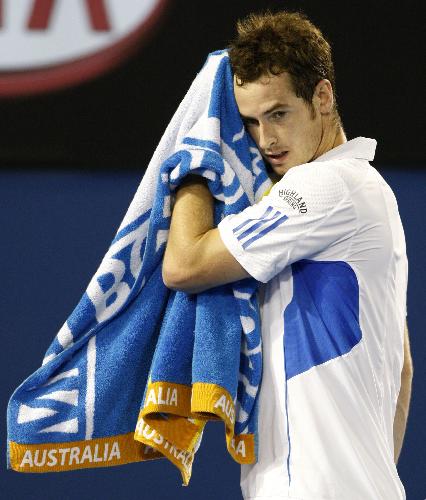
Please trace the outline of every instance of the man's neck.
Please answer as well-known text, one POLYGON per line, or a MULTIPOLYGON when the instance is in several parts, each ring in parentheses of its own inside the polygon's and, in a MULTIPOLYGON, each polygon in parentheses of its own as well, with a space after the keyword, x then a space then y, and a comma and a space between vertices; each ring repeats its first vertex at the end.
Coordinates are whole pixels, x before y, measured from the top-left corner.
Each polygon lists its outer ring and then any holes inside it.
POLYGON ((345 133, 342 127, 339 125, 337 128, 331 129, 327 127, 325 129, 318 148, 316 153, 313 159, 318 158, 332 149, 348 141, 347 140, 345 133))

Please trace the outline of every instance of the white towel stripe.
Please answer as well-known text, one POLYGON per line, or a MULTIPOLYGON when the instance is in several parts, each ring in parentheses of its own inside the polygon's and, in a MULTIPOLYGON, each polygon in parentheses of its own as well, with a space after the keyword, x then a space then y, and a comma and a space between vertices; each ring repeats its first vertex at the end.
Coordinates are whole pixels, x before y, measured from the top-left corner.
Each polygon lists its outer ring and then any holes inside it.
POLYGON ((259 386, 252 386, 247 378, 244 374, 240 373, 239 376, 239 380, 243 383, 246 393, 250 395, 251 397, 255 397, 257 393, 258 387, 259 386))
POLYGON ((60 373, 57 375, 48 379, 46 383, 42 386, 47 386, 65 378, 76 377, 80 374, 78 368, 73 368, 73 369, 60 373))
POLYGON ((74 418, 45 428, 39 431, 39 433, 45 433, 54 432, 67 433, 69 434, 74 433, 78 433, 78 419, 74 418))
POLYGON ((67 323, 68 322, 65 322, 59 331, 57 337, 58 341, 64 349, 68 347, 73 345, 73 341, 74 339, 71 331, 67 323))
POLYGON ((52 409, 41 407, 43 408, 34 408, 23 404, 19 406, 19 411, 17 419, 17 423, 21 424, 37 420, 51 416, 56 415, 57 411, 52 409))
POLYGON ((234 288, 233 293, 234 291, 234 296, 239 299, 248 300, 251 298, 251 294, 246 292, 243 292, 239 291, 234 288))
POLYGON ((85 408, 86 420, 86 426, 85 439, 88 440, 92 439, 94 428, 94 419, 95 397, 95 379, 96 357, 96 336, 94 336, 88 341, 87 354, 87 379, 86 402, 85 408))
POLYGON ((243 138, 245 131, 244 126, 241 131, 233 136, 232 142, 236 142, 242 138, 243 138))
POLYGON ((46 364, 52 360, 52 359, 56 357, 56 354, 54 353, 52 354, 51 354, 45 357, 42 362, 42 366, 46 364))
POLYGON ((74 406, 78 406, 78 399, 79 391, 76 389, 72 390, 55 391, 38 397, 35 399, 42 399, 53 400, 69 404, 74 406))

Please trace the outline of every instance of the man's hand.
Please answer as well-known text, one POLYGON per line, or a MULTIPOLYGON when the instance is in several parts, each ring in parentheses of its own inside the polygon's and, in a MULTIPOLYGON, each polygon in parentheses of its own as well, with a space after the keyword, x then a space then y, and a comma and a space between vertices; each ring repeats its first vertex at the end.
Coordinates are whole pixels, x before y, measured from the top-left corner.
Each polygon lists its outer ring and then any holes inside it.
POLYGON ((172 215, 170 230, 163 263, 163 280, 167 287, 192 293, 198 293, 207 289, 227 283, 233 282, 250 276, 228 250, 222 241, 218 229, 213 228, 213 213, 214 201, 204 179, 197 175, 189 175, 178 189, 172 215))

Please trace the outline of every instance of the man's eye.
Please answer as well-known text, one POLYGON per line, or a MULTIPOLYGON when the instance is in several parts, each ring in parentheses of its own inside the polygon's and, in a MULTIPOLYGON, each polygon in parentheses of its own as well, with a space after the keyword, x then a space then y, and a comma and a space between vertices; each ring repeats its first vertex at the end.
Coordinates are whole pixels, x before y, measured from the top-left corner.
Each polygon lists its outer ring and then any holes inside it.
POLYGON ((284 111, 276 111, 271 115, 272 119, 278 120, 283 118, 285 116, 286 112, 284 111))
POLYGON ((246 127, 248 127, 252 126, 256 124, 256 121, 254 120, 249 119, 245 119, 243 122, 246 127))

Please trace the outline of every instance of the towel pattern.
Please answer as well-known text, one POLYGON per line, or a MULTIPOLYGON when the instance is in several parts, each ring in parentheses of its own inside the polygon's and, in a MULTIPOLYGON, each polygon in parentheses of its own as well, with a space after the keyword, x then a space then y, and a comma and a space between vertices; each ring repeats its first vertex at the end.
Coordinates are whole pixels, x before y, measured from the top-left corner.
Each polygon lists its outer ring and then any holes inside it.
POLYGON ((223 420, 227 447, 232 457, 241 464, 256 461, 257 399, 262 367, 259 313, 256 298, 257 283, 251 278, 193 295, 169 290, 164 286, 161 275, 161 265, 169 230, 174 192, 186 175, 196 174, 204 177, 215 200, 214 218, 217 225, 224 216, 238 212, 257 201, 271 184, 258 151, 242 125, 233 93, 233 79, 226 50, 211 53, 166 129, 115 237, 82 298, 51 344, 40 368, 21 384, 11 397, 8 408, 8 467, 21 472, 45 472, 114 465, 165 457, 180 469, 184 484, 188 484, 195 452, 200 444, 204 426, 208 420, 223 420))

